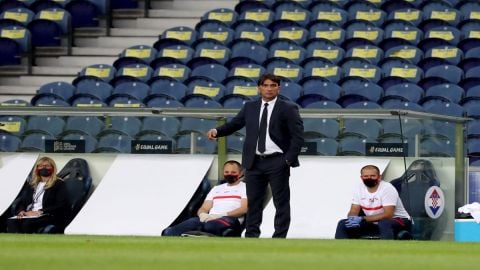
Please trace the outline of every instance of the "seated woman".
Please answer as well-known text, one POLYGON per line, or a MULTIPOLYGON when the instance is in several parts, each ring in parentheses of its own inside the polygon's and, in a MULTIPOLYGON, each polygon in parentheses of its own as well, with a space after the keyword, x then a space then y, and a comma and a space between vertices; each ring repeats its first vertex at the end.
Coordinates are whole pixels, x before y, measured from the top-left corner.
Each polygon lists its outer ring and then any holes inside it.
POLYGON ((7 232, 12 233, 37 233, 42 228, 50 224, 63 228, 65 224, 68 212, 68 206, 67 191, 63 180, 57 177, 57 168, 55 163, 50 157, 42 157, 37 161, 32 174, 32 178, 31 182, 25 185, 19 197, 14 204, 12 211, 16 216, 12 217, 7 220, 7 232))
POLYGON ((189 231, 200 231, 215 235, 222 236, 228 230, 239 230, 241 224, 247 211, 246 185, 240 179, 242 175, 242 167, 240 163, 231 159, 225 163, 223 168, 225 183, 214 187, 208 194, 204 202, 197 213, 198 216, 188 219, 176 225, 166 228, 161 235, 168 236, 179 236, 189 231))

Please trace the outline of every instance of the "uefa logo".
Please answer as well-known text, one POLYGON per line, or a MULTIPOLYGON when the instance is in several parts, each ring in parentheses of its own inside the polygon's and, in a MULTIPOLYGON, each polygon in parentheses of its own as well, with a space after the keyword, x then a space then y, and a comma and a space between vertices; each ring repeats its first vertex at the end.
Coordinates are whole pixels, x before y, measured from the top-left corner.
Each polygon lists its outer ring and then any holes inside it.
POLYGON ((425 195, 425 199, 424 203, 425 209, 427 214, 430 218, 435 219, 439 218, 442 214, 445 206, 445 197, 442 190, 437 186, 431 186, 427 191, 425 195))

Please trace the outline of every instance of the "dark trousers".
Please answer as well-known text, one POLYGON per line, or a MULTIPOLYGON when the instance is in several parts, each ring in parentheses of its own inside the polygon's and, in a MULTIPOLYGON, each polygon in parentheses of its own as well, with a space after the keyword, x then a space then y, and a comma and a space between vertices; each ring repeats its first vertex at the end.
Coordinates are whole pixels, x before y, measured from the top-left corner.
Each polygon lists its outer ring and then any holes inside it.
POLYGON ((246 187, 248 202, 248 209, 246 223, 246 237, 260 237, 260 226, 262 222, 263 212, 263 208, 267 191, 268 184, 270 184, 274 205, 276 209, 274 224, 275 231, 273 235, 274 238, 286 238, 290 224, 290 194, 289 183, 290 169, 286 162, 283 154, 265 158, 256 157, 254 165, 252 169, 246 171, 246 187))
POLYGON ((10 219, 7 220, 7 232, 10 233, 38 233, 40 229, 44 228, 46 226, 54 223, 53 217, 49 216, 40 216, 42 217, 32 218, 10 219))
POLYGON ((240 229, 240 224, 237 218, 233 217, 224 216, 224 217, 206 222, 201 222, 199 218, 195 217, 190 218, 176 225, 167 228, 163 231, 162 235, 167 236, 178 236, 189 231, 201 231, 220 236, 223 236, 223 233, 228 229, 240 229))
POLYGON ((337 239, 353 239, 371 236, 378 236, 382 239, 396 239, 399 232, 405 230, 411 232, 411 221, 407 219, 399 218, 395 218, 393 219, 380 220, 377 224, 369 222, 362 222, 358 228, 348 228, 344 225, 347 219, 343 219, 339 221, 337 227, 335 237, 337 239))

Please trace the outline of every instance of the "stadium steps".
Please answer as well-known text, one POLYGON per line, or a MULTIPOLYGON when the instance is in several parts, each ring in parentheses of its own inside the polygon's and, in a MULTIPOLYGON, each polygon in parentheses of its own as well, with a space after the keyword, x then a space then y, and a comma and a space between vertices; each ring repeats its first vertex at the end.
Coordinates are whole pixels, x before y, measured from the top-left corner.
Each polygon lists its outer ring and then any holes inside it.
POLYGON ((152 0, 151 8, 148 12, 149 18, 144 18, 143 1, 139 1, 141 8, 129 10, 115 10, 113 14, 113 26, 110 30, 110 36, 107 37, 105 29, 101 27, 97 28, 75 29, 75 45, 72 49, 72 56, 49 55, 36 58, 36 66, 32 67, 33 75, 21 75, 26 73, 25 69, 12 67, 0 71, 0 101, 17 97, 28 100, 32 97, 41 85, 55 81, 62 81, 71 82, 82 68, 88 65, 101 63, 112 64, 122 50, 130 46, 142 44, 153 45, 163 31, 169 28, 183 25, 193 27, 197 24, 204 13, 210 10, 223 7, 233 9, 238 1, 234 0, 208 0, 204 1, 192 0, 152 0))

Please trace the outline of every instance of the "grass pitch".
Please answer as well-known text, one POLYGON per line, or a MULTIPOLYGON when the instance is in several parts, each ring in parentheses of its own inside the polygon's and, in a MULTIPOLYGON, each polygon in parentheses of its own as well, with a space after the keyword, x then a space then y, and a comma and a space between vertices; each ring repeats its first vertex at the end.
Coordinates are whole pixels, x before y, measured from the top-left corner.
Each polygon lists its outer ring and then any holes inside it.
POLYGON ((302 270, 307 269, 346 269, 350 270, 375 269, 387 270, 396 269, 438 269, 478 269, 480 262, 480 243, 361 240, 321 240, 202 238, 123 237, 46 235, 22 235, 0 234, 0 270, 32 269, 39 270, 65 269, 69 270, 84 269, 221 269, 229 270, 274 269, 302 270))

